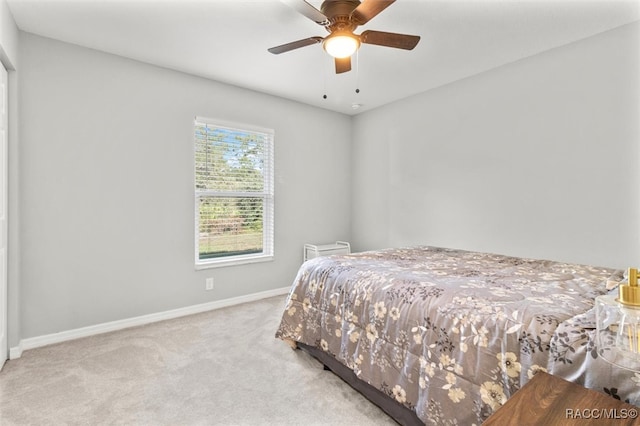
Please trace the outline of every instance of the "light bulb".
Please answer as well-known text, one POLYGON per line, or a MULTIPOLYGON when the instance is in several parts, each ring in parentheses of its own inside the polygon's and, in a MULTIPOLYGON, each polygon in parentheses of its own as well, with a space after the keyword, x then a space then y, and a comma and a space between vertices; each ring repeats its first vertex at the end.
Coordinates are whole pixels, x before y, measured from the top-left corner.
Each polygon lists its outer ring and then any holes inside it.
POLYGON ((335 33, 329 36, 324 40, 323 45, 326 52, 335 58, 343 58, 350 57, 358 48, 360 44, 359 39, 350 33, 346 32, 344 33, 335 33))

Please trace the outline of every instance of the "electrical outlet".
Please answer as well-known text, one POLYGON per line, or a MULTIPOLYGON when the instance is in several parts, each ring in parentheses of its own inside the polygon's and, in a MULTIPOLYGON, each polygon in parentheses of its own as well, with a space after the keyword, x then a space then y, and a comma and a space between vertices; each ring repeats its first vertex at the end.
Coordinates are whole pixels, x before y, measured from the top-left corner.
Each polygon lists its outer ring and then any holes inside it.
POLYGON ((211 277, 206 279, 205 288, 207 290, 213 290, 214 286, 214 279, 211 277))

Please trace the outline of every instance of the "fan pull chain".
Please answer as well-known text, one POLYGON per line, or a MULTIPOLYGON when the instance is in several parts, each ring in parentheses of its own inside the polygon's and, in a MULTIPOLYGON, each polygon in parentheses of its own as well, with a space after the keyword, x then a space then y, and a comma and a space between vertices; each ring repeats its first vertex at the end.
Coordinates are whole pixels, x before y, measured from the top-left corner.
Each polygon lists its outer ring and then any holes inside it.
POLYGON ((355 93, 358 94, 360 93, 359 84, 359 50, 357 50, 356 53, 356 86, 355 93))
POLYGON ((326 95, 327 89, 327 70, 325 66, 325 71, 323 74, 323 80, 324 90, 323 99, 327 99, 327 93, 326 95))

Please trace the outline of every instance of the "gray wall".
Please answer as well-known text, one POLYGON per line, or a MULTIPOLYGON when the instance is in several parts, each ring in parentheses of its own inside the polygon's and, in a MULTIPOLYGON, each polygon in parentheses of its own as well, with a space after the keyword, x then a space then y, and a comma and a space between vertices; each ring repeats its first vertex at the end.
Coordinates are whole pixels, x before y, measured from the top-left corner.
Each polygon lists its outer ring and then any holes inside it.
POLYGON ((638 27, 637 23, 463 80, 358 116, 354 118, 27 34, 20 37, 20 150, 10 159, 20 181, 19 208, 20 331, 9 336, 11 346, 26 338, 290 285, 300 262, 302 243, 350 239, 357 250, 412 244, 428 244, 624 267, 638 262, 640 214, 638 159, 638 27), (192 119, 198 115, 271 127, 276 131, 276 258, 274 262, 199 271, 193 267, 192 119), (217 289, 205 293, 203 280, 213 275, 217 289))
POLYGON ((302 244, 309 241, 326 242, 350 237, 350 118, 343 115, 44 38, 21 33, 20 121, 21 293, 22 338, 27 338, 291 285, 302 259, 302 244), (252 124, 275 129, 275 261, 200 271, 194 270, 193 120, 196 115, 252 124), (204 292, 205 277, 214 277, 216 286, 213 292, 204 292))
POLYGON ((639 23, 635 23, 468 78, 360 115, 353 120, 352 238, 356 250, 415 244, 425 244, 621 267, 638 264, 640 257, 639 109, 639 23))

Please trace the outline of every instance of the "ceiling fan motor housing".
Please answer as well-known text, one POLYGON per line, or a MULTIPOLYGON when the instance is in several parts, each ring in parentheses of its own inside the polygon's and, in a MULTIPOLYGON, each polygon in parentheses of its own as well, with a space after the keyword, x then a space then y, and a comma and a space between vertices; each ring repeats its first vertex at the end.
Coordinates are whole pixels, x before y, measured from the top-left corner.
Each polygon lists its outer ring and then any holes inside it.
POLYGON ((362 3, 358 0, 325 0, 321 6, 322 13, 329 18, 330 23, 326 28, 330 32, 341 30, 340 31, 348 30, 346 31, 352 31, 359 25, 351 20, 351 13, 362 3))

